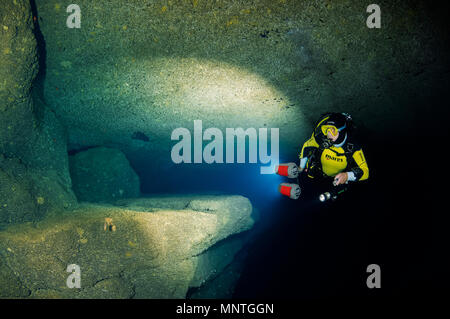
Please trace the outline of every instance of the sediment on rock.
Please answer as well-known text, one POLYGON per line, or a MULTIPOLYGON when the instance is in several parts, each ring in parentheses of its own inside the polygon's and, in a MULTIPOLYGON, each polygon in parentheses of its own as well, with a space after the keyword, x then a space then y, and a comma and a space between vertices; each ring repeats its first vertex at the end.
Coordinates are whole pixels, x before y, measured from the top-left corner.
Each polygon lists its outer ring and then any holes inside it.
MULTIPOLYGON (((0 253, 2 260, 0 267, 1 280, 5 284, 0 286, 0 297, 60 298, 185 298, 189 288, 202 285, 226 267, 244 244, 242 238, 228 242, 224 241, 229 236, 247 231, 253 227, 252 204, 243 196, 198 196, 194 199, 171 197, 172 207, 184 207, 179 209, 167 208, 155 208, 152 212, 136 210, 136 206, 142 207, 144 199, 138 200, 137 205, 132 200, 119 206, 82 203, 76 210, 47 218, 33 225, 25 224, 12 226, 0 232, 0 253), (65 285, 69 274, 65 271, 70 264, 79 265, 81 272, 81 289, 70 289, 65 285)), ((155 202, 168 200, 155 197, 147 200, 155 202)))

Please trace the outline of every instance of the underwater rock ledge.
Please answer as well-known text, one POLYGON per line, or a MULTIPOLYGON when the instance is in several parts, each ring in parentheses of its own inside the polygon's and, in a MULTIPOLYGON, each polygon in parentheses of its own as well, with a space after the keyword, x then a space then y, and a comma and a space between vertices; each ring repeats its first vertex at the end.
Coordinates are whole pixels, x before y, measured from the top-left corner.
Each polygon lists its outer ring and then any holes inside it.
POLYGON ((224 269, 241 247, 236 240, 230 245, 219 245, 222 253, 210 252, 209 248, 231 235, 240 233, 252 228, 255 222, 251 203, 247 198, 240 196, 168 196, 122 200, 119 206, 82 203, 74 210, 58 215, 50 216, 35 224, 29 223, 14 225, 0 232, 0 297, 35 298, 185 298, 189 289, 204 284, 212 274, 224 269), (69 264, 79 265, 81 273, 81 288, 68 288, 65 283, 70 274, 66 270, 69 264))

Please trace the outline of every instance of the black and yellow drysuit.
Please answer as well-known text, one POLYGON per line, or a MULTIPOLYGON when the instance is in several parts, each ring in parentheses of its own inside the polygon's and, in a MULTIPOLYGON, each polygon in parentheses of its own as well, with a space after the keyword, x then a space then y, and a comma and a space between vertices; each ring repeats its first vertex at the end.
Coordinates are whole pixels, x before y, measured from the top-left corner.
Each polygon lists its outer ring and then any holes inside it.
POLYGON ((324 177, 333 177, 342 172, 347 172, 348 176, 348 181, 360 181, 368 179, 369 175, 369 169, 361 147, 357 144, 349 130, 351 118, 347 113, 327 113, 317 122, 313 133, 310 139, 305 142, 299 155, 300 161, 300 169, 306 168, 307 176, 311 178, 324 177), (327 137, 327 132, 332 127, 339 132, 339 136, 335 142, 331 142, 327 137))

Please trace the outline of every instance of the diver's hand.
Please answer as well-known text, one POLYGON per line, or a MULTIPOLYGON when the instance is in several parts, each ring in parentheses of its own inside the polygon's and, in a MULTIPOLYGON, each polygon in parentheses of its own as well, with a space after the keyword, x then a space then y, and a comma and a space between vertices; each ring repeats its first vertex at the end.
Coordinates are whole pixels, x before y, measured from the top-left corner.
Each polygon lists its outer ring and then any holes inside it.
POLYGON ((333 184, 335 186, 342 185, 340 184, 345 184, 348 180, 348 176, 347 172, 343 172, 338 174, 337 174, 334 179, 333 184))

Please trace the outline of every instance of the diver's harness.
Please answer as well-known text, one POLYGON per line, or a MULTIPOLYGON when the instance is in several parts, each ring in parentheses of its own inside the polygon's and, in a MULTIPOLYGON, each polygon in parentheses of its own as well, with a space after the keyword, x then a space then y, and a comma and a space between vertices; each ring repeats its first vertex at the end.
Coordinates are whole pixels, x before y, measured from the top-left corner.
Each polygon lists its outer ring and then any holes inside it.
POLYGON ((349 162, 349 159, 353 153, 354 147, 354 143, 346 142, 344 146, 344 153, 340 153, 332 149, 333 143, 326 139, 320 143, 318 148, 314 148, 309 155, 305 168, 307 169, 308 177, 312 178, 319 177, 323 177, 327 176, 323 172, 320 159, 322 152, 326 149, 328 149, 334 153, 339 156, 343 156, 344 155, 349 162))

